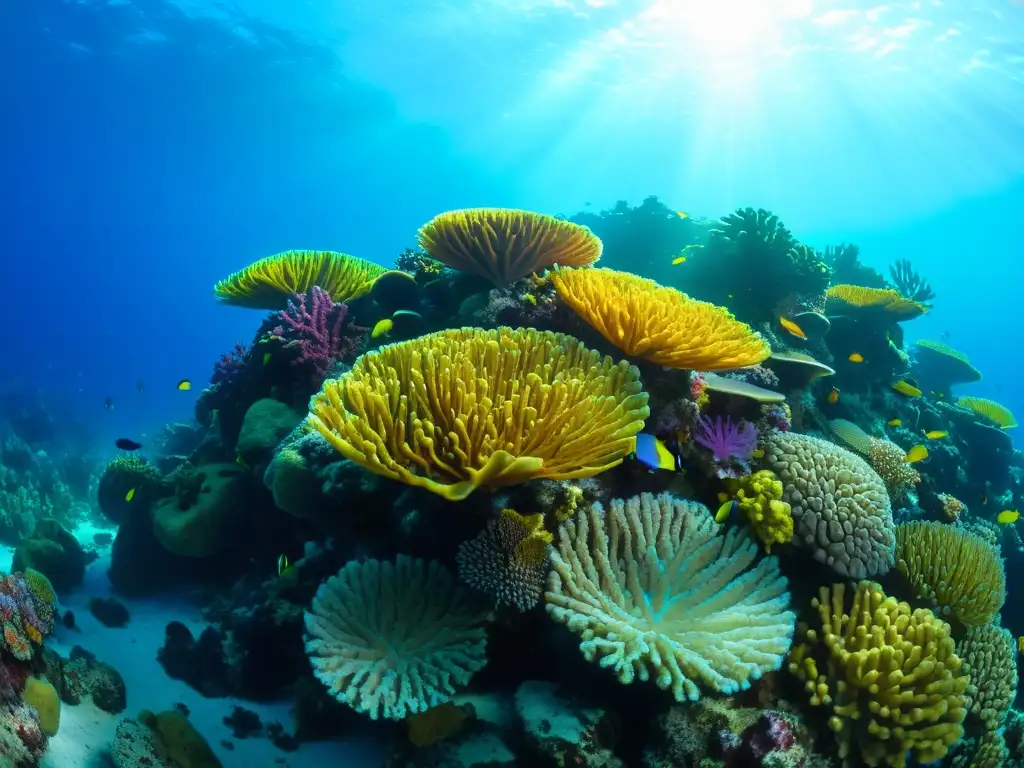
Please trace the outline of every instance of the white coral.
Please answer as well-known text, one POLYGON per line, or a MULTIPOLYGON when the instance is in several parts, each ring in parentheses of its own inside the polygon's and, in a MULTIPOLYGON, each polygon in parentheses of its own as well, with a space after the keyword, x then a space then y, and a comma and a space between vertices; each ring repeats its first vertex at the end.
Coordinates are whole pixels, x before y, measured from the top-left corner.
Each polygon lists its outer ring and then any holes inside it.
POLYGON ((309 636, 305 645, 316 675, 336 699, 376 719, 381 716, 395 721, 445 702, 486 663, 486 634, 479 624, 481 615, 473 606, 468 594, 456 585, 451 574, 435 561, 428 562, 399 555, 395 562, 371 560, 350 562, 319 587, 304 623, 309 636))
POLYGON ((744 530, 733 526, 723 536, 706 507, 670 496, 645 494, 625 501, 613 500, 607 513, 599 503, 561 525, 545 598, 549 615, 582 637, 580 648, 586 658, 613 669, 622 683, 654 678, 661 689, 671 689, 677 701, 698 699, 701 693, 693 680, 699 680, 718 692, 730 693, 747 688, 765 672, 778 669, 791 644, 795 619, 788 607, 791 598, 775 557, 764 558, 748 570, 758 556, 758 547, 744 530))

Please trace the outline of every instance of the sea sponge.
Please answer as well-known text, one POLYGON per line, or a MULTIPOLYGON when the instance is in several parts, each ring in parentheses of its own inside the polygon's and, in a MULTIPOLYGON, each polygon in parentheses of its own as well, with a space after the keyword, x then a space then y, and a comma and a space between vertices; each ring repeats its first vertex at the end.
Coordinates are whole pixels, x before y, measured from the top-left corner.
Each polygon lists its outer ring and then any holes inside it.
POLYGON ((417 239, 420 247, 434 259, 461 272, 483 276, 499 288, 557 264, 564 266, 586 266, 594 263, 601 257, 602 241, 586 227, 547 215, 520 210, 496 208, 474 208, 447 212, 439 215, 420 228, 417 239))
POLYGON ((882 479, 863 459, 825 440, 791 432, 773 432, 764 440, 765 462, 781 480, 784 488, 783 500, 791 505, 797 540, 812 551, 816 559, 829 565, 839 574, 856 579, 883 574, 893 565, 895 536, 890 500, 882 479))
POLYGON ((1004 406, 992 400, 976 397, 960 397, 957 401, 957 406, 967 409, 993 423, 1002 429, 1009 429, 1018 426, 1017 421, 1011 411, 1004 406))
POLYGON ((138 714, 138 721, 150 729, 167 755, 170 766, 177 768, 222 768, 222 764, 205 739, 181 711, 174 709, 155 714, 145 709, 138 714))
POLYGON ((911 755, 919 764, 940 760, 963 735, 962 722, 967 712, 964 694, 969 679, 956 653, 949 626, 925 609, 912 610, 908 604, 886 596, 879 584, 863 580, 856 588, 849 613, 845 612, 845 584, 822 587, 812 603, 820 619, 820 630, 801 625, 799 635, 802 642, 794 646, 788 670, 804 682, 812 705, 830 707, 829 727, 835 732, 841 757, 847 767, 856 765, 904 767, 911 755))
POLYGON ((388 270, 382 266, 347 254, 329 251, 305 250, 291 250, 263 258, 217 282, 213 290, 221 303, 250 308, 272 310, 284 309, 289 299, 296 294, 304 294, 316 286, 325 291, 334 302, 344 303, 368 294, 375 279, 388 270))
POLYGON ((235 464, 209 464, 200 466, 179 481, 179 493, 174 497, 163 499, 152 507, 153 531, 157 539, 168 551, 181 556, 195 558, 209 557, 220 551, 237 531, 247 509, 247 479, 235 464), (195 482, 195 492, 184 492, 184 486, 195 482))
POLYGON ((728 491, 737 501, 739 511, 746 517, 758 538, 764 543, 766 551, 771 552, 772 545, 788 543, 792 540, 794 528, 791 505, 781 500, 784 492, 782 483, 772 471, 762 470, 737 479, 726 479, 725 484, 728 491))
POLYGON ((339 573, 321 584, 304 619, 308 637, 306 649, 317 677, 326 685, 330 693, 341 702, 376 719, 383 717, 397 721, 445 702, 486 664, 486 633, 479 625, 483 615, 473 606, 466 591, 458 587, 450 573, 437 563, 399 555, 395 562, 371 560, 348 562, 339 573))
POLYGON ((699 699, 698 679, 713 690, 727 694, 746 689, 765 672, 778 669, 790 645, 796 617, 788 610, 790 596, 774 556, 757 560, 758 548, 745 530, 733 526, 723 535, 706 507, 668 495, 641 494, 628 500, 614 499, 606 510, 599 502, 561 524, 545 597, 549 616, 583 638, 579 646, 585 658, 614 671, 623 684, 654 678, 659 688, 671 691, 676 701, 699 699))
POLYGON ((830 314, 838 314, 842 312, 861 314, 875 314, 897 321, 906 321, 917 317, 928 311, 926 305, 905 297, 896 290, 890 289, 841 284, 830 287, 826 294, 828 301, 830 314))
POLYGON ((649 413, 637 368, 591 351, 571 336, 533 330, 502 328, 487 331, 473 328, 454 329, 379 348, 360 357, 350 371, 324 383, 322 391, 311 400, 309 421, 343 456, 380 475, 429 490, 451 500, 462 500, 479 487, 509 485, 536 478, 571 479, 593 476, 619 464, 635 447, 635 439, 649 413))
POLYGON ((1003 606, 1006 595, 1004 566, 998 550, 980 538, 958 527, 936 522, 914 521, 896 527, 896 565, 919 599, 925 600, 943 614, 969 626, 978 626, 990 623, 1003 606))
POLYGON ((737 320, 723 307, 692 299, 674 288, 668 288, 634 274, 601 268, 572 270, 558 269, 550 276, 560 298, 610 342, 627 354, 666 367, 707 371, 738 368, 754 365, 766 359, 771 352, 769 343, 747 325, 737 320))
POLYGON ((52 737, 57 734, 59 728, 61 703, 59 696, 54 686, 46 680, 32 676, 27 678, 22 697, 24 701, 38 712, 40 727, 46 735, 52 737))
POLYGON ((1016 696, 1018 680, 1017 663, 1017 643, 1009 631, 997 626, 985 625, 968 628, 963 638, 957 645, 957 652, 963 661, 965 670, 970 676, 970 683, 966 689, 967 705, 970 712, 979 717, 987 731, 994 731, 1001 727, 1016 696))

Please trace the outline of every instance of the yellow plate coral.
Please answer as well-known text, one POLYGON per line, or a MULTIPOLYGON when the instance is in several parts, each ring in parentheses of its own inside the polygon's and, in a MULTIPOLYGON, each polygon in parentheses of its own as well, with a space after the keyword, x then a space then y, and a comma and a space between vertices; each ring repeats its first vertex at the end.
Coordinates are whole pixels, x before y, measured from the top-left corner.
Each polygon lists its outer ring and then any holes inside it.
POLYGON ((892 289, 873 288, 857 285, 841 284, 830 287, 826 294, 829 304, 833 305, 829 309, 838 312, 854 310, 877 310, 898 321, 910 320, 926 313, 928 308, 923 304, 905 297, 897 291, 892 289))
POLYGON ((430 490, 451 500, 462 500, 478 487, 509 485, 536 478, 563 479, 589 477, 619 464, 635 448, 635 438, 650 413, 637 368, 591 351, 571 336, 528 329, 485 330, 465 328, 445 331, 386 346, 359 358, 352 369, 337 379, 327 381, 311 403, 309 421, 345 457, 378 474, 430 490))
POLYGON ((667 367, 711 371, 752 366, 766 359, 771 352, 769 344, 747 325, 735 319, 726 308, 693 299, 675 289, 661 286, 653 281, 628 273, 607 269, 558 269, 551 276, 559 297, 610 342, 627 354, 667 367))

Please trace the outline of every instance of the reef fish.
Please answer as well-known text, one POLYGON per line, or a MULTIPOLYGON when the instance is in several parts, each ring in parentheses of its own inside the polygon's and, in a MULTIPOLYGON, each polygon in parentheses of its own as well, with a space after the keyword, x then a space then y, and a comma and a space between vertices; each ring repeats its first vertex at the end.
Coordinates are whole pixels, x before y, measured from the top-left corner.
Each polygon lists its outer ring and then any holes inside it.
POLYGON ((676 216, 677 216, 681 219, 686 219, 690 217, 689 214, 681 211, 675 211, 676 216))
POLYGON ((294 571, 294 566, 290 564, 288 557, 284 554, 281 554, 278 559, 277 564, 277 568, 278 576, 287 576, 290 572, 294 571))
POLYGON ((933 430, 925 433, 926 438, 935 440, 945 438, 949 434, 945 431, 937 430, 933 430))
POLYGON ((681 255, 674 258, 671 263, 673 265, 680 265, 686 262, 687 256, 681 255))
POLYGON ((265 367, 269 362, 271 358, 272 354, 273 353, 267 352, 263 354, 262 358, 262 362, 265 367))
POLYGON ((375 324, 371 332, 371 338, 377 338, 389 332, 393 329, 394 324, 391 318, 384 318, 375 324))
POLYGON ((681 468, 681 460, 667 448, 663 441, 650 434, 640 432, 636 439, 635 455, 638 460, 652 469, 671 470, 677 470, 681 468))
POLYGON ((1020 515, 1019 510, 1002 510, 997 517, 997 522, 1001 524, 1010 524, 1014 523, 1019 519, 1020 515))
POLYGON ((923 445, 915 445, 906 454, 903 460, 904 463, 915 463, 924 460, 928 458, 928 449, 923 445))
POLYGON ((736 512, 738 508, 738 501, 734 499, 724 502, 718 509, 714 520, 718 523, 724 523, 732 514, 736 512))
POLYGON ((826 399, 829 404, 835 404, 839 401, 840 395, 840 390, 833 387, 827 395, 826 399))
POLYGON ((131 502, 135 496, 136 490, 133 486, 127 492, 125 496, 125 502, 131 502))
POLYGON ((893 418, 888 421, 886 425, 893 427, 898 427, 902 426, 902 421, 898 418, 893 418))
POLYGON ((790 334, 805 341, 808 338, 806 334, 798 324, 784 317, 779 317, 779 325, 790 334))
POLYGON ((178 382, 177 387, 178 391, 189 391, 191 388, 191 381, 187 379, 183 379, 178 382))
POLYGON ((128 451, 134 451, 139 449, 143 446, 137 442, 127 438, 120 438, 116 440, 115 445, 120 449, 128 451))
POLYGON ((898 393, 906 396, 912 398, 920 397, 923 391, 902 379, 891 385, 892 389, 898 393))
POLYGON ((848 355, 848 360, 853 363, 863 363, 865 359, 860 353, 855 352, 848 355))

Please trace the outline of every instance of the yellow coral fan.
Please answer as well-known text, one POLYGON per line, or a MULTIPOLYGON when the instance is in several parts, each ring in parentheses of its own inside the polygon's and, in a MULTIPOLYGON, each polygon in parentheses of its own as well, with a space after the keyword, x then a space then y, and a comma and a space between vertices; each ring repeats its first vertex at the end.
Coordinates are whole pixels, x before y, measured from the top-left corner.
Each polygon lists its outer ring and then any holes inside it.
POLYGON ((764 544, 766 551, 770 552, 773 545, 777 543, 789 543, 793 536, 793 518, 790 504, 781 500, 783 495, 783 485, 776 475, 768 470, 762 470, 737 479, 726 479, 726 487, 738 503, 739 510, 749 521, 755 533, 764 544))
POLYGON ((924 314, 927 310, 927 306, 907 298, 894 289, 871 288, 857 285, 842 284, 830 287, 826 295, 829 301, 862 310, 877 310, 898 321, 909 320, 924 314))
POLYGON ((957 405, 972 411, 994 423, 1002 429, 1009 429, 1019 425, 1011 411, 1004 406, 992 400, 976 397, 960 397, 957 401, 957 405))
POLYGON ((585 658, 614 671, 623 684, 654 678, 660 688, 671 691, 677 701, 700 698, 695 679, 726 695, 747 688, 765 672, 778 669, 790 645, 795 618, 788 609, 790 597, 774 556, 757 560, 758 549, 744 529, 733 526, 723 536, 709 511, 699 504, 664 495, 643 494, 625 501, 616 498, 606 511, 600 503, 561 525, 545 597, 549 616, 582 637, 580 648, 585 658))
POLYGON ((667 367, 707 371, 738 368, 754 365, 766 359, 771 352, 770 345, 747 325, 735 319, 725 308, 693 299, 682 293, 633 274, 606 269, 559 270, 551 276, 559 297, 609 341, 627 354, 667 367))
POLYGON ((419 230, 418 243, 432 258, 464 273, 481 275, 500 287, 557 264, 564 266, 589 266, 601 257, 602 243, 588 228, 551 216, 520 210, 496 208, 477 208, 452 211, 437 216, 419 230))
POLYGON ((843 419, 837 419, 830 422, 830 426, 834 434, 857 452, 866 455, 871 466, 884 481, 889 491, 899 493, 920 482, 920 473, 904 460, 906 453, 899 445, 888 440, 872 437, 854 423, 843 419))
POLYGON ((1016 642, 1008 630, 992 625, 969 628, 957 646, 957 650, 970 676, 970 683, 966 691, 968 709, 982 721, 987 731, 994 731, 1001 727, 1016 695, 1018 679, 1016 658, 1017 654, 1016 642))
POLYGON ((261 259, 218 282, 214 289, 217 299, 223 303, 250 308, 271 310, 284 308, 291 295, 305 293, 317 285, 327 292, 335 302, 347 302, 369 293, 375 279, 388 270, 384 267, 343 253, 311 250, 291 250, 261 259))
POLYGON ((430 490, 450 500, 464 500, 475 488, 514 484, 537 478, 570 479, 593 476, 615 466, 635 449, 635 437, 650 413, 636 367, 601 356, 570 336, 527 329, 500 328, 490 331, 466 328, 450 330, 383 347, 359 357, 352 369, 339 378, 327 381, 311 402, 309 420, 342 455, 375 473, 430 490))
POLYGON ((845 613, 845 586, 822 587, 812 603, 821 620, 821 631, 801 626, 803 642, 794 647, 788 669, 804 682, 812 705, 831 708, 830 728, 835 732, 844 765, 905 767, 910 753, 919 764, 940 760, 962 736, 966 707, 964 693, 969 680, 955 651, 949 625, 923 609, 912 611, 909 605, 886 596, 879 584, 863 580, 857 587, 849 613, 845 613))
POLYGON ((957 527, 936 522, 909 522, 896 527, 896 565, 918 597, 928 601, 945 615, 951 616, 966 625, 987 625, 1000 610, 1005 600, 1005 576, 1003 562, 997 549, 982 539, 957 527))

